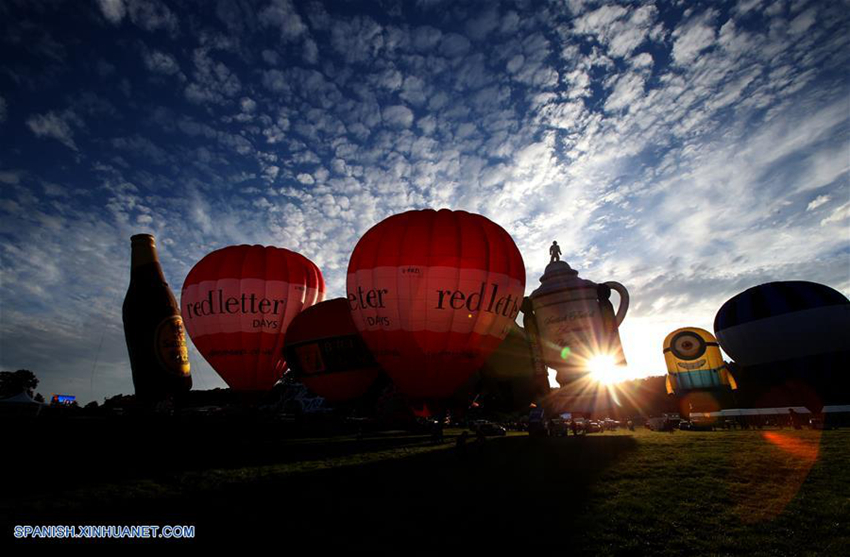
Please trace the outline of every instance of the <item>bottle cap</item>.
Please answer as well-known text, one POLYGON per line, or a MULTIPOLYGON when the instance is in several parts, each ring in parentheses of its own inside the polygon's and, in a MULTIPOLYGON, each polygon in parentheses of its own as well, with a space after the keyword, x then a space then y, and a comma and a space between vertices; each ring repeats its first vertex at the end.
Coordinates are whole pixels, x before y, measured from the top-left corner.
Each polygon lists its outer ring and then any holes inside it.
POLYGON ((131 268, 135 268, 150 263, 159 263, 154 236, 147 234, 139 234, 131 236, 131 268))
POLYGON ((131 236, 131 245, 142 244, 150 244, 155 245, 155 239, 153 235, 147 234, 139 234, 131 236))

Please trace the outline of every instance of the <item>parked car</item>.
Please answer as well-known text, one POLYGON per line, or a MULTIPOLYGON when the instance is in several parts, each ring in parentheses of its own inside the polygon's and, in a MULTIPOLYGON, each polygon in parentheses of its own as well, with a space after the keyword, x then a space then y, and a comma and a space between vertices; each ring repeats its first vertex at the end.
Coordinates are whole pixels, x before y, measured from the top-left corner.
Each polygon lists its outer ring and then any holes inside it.
POLYGON ((615 431, 621 426, 621 422, 608 418, 602 421, 603 430, 615 431))
POLYGON ((549 434, 553 436, 567 436, 570 430, 570 426, 569 421, 561 418, 557 418, 550 421, 549 428, 549 434))
POLYGON ((502 436, 506 435, 506 429, 500 425, 484 421, 476 421, 473 425, 473 431, 480 432, 486 436, 502 436))

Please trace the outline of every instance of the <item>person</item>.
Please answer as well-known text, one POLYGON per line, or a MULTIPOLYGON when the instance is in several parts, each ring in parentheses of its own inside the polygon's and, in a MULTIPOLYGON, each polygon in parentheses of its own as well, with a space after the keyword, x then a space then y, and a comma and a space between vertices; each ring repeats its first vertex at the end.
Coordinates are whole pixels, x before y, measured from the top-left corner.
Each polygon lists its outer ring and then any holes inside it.
POLYGON ((443 426, 441 422, 437 420, 433 420, 431 426, 431 442, 434 444, 439 444, 443 442, 443 426))
POLYGON ((463 431, 460 436, 457 437, 456 442, 456 450, 460 456, 465 456, 466 452, 466 444, 468 437, 468 431, 463 431))
POLYGON ((789 416, 790 424, 794 429, 798 430, 802 429, 802 428, 798 419, 797 412, 793 408, 789 408, 789 416))
POLYGON ((560 257, 562 253, 560 248, 557 243, 557 241, 553 241, 553 243, 549 250, 550 254, 550 263, 557 261, 560 261, 560 257))

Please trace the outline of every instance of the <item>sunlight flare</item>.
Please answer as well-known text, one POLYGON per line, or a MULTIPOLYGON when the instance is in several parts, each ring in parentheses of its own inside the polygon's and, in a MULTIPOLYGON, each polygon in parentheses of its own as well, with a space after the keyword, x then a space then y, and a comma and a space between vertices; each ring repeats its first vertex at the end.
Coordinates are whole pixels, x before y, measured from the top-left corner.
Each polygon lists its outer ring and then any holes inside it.
POLYGON ((634 374, 629 371, 628 366, 618 365, 615 357, 607 354, 603 354, 593 357, 588 361, 587 366, 591 379, 600 384, 608 386, 632 379, 634 374))
POLYGON ((617 365, 614 357, 610 355, 598 355, 589 360, 587 366, 592 378, 599 383, 606 384, 612 384, 618 381, 618 377, 621 375, 621 371, 617 365))

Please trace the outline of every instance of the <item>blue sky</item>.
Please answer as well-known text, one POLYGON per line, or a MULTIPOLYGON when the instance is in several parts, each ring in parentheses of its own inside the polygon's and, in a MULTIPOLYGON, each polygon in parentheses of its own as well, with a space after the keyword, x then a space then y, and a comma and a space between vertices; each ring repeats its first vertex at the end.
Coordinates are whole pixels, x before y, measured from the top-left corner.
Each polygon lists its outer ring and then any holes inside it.
MULTIPOLYGON (((85 401, 132 390, 120 310, 129 279, 129 237, 137 232, 155 234, 167 278, 177 295, 190 268, 207 252, 238 242, 276 245, 300 252, 320 265, 328 284, 328 297, 342 296, 350 251, 362 233, 386 216, 411 209, 448 207, 481 213, 506 228, 526 259, 529 294, 548 260, 548 244, 557 239, 567 261, 587 279, 620 281, 628 287, 633 302, 620 334, 634 375, 665 373, 661 347, 665 334, 683 325, 711 329, 715 312, 725 300, 745 288, 772 280, 812 280, 850 294, 850 167, 848 60, 850 56, 850 10, 847 2, 749 0, 711 3, 485 2, 358 2, 97 0, 73 2, 11 1, 0 7, 0 369, 31 368, 41 380, 40 393, 69 392, 85 401)), ((190 351, 195 388, 224 386, 195 350, 190 351)))

